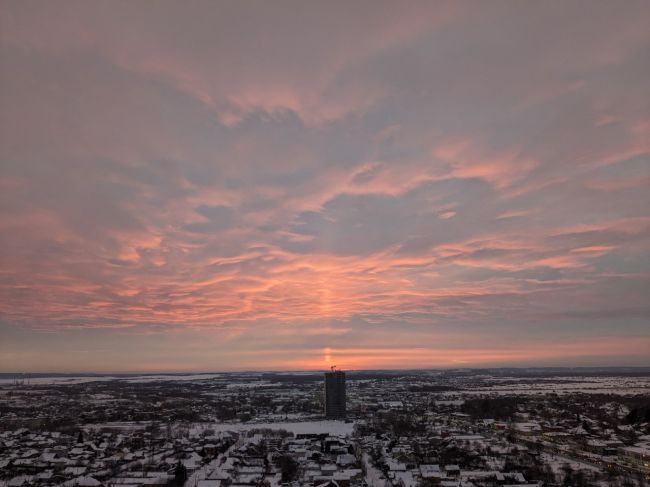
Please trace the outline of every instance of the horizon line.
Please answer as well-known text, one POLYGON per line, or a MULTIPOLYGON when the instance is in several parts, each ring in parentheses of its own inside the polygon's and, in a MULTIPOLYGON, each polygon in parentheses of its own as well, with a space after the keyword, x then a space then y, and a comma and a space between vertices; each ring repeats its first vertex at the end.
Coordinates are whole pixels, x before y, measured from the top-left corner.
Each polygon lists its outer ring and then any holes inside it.
MULTIPOLYGON (((113 375, 118 376, 147 375, 151 376, 158 375, 199 375, 222 374, 301 373, 314 373, 327 372, 328 368, 321 369, 251 369, 212 371, 70 371, 66 372, 42 371, 36 372, 0 371, 0 375, 15 375, 19 376, 40 375, 73 375, 100 376, 113 375)), ((358 369, 338 369, 347 372, 401 372, 424 371, 460 371, 483 370, 562 370, 617 370, 621 369, 650 371, 650 365, 637 366, 621 365, 586 366, 569 366, 565 365, 553 366, 531 366, 449 367, 444 368, 436 367, 392 368, 358 369)))

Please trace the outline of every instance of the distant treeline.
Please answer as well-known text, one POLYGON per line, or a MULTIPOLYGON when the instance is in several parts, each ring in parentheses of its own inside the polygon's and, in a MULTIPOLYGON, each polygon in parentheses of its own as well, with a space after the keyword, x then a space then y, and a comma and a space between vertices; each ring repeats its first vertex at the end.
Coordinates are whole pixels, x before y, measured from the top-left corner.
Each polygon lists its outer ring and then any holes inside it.
MULTIPOLYGON (((387 370, 370 370, 346 371, 350 378, 359 380, 368 379, 387 379, 401 377, 418 377, 434 375, 445 377, 456 376, 460 377, 490 375, 495 376, 528 377, 585 376, 597 377, 618 376, 650 376, 650 367, 547 367, 513 368, 497 368, 423 369, 387 370)), ((20 372, 0 373, 0 379, 19 380, 41 378, 74 378, 78 377, 93 378, 113 378, 118 379, 142 377, 164 377, 205 376, 205 380, 209 380, 215 375, 219 375, 223 379, 234 378, 246 380, 263 378, 280 382, 311 382, 322 379, 323 372, 291 373, 283 373, 248 371, 240 372, 198 372, 194 373, 182 372, 158 373, 117 373, 109 374, 81 372, 77 373, 24 373, 20 372)))
MULTIPOLYGON (((322 382, 324 378, 324 373, 320 372, 311 374, 293 374, 271 373, 266 373, 261 375, 259 379, 271 382, 282 383, 299 383, 297 384, 316 382, 322 382)), ((378 371, 376 372, 357 372, 353 371, 349 372, 345 371, 347 380, 391 380, 397 378, 409 377, 408 375, 399 373, 378 371)))
POLYGON ((432 384, 428 385, 415 385, 409 387, 409 392, 418 393, 446 392, 459 390, 455 387, 446 385, 439 385, 432 384))

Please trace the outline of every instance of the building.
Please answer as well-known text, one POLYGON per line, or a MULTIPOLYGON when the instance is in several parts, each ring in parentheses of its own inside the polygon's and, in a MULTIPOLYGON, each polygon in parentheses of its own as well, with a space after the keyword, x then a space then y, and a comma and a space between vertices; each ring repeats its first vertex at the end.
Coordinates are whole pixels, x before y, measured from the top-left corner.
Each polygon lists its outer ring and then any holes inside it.
POLYGON ((332 372, 325 372, 325 417, 332 419, 344 419, 346 415, 346 382, 345 373, 341 371, 337 371, 332 368, 332 372))
POLYGON ((627 464, 650 468, 650 447, 644 445, 639 446, 630 446, 618 448, 618 452, 619 460, 627 464))

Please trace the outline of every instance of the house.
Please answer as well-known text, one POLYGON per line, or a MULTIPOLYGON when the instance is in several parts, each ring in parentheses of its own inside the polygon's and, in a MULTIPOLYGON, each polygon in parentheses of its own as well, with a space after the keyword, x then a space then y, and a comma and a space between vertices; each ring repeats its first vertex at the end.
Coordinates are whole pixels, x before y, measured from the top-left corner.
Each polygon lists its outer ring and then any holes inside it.
POLYGON ((650 448, 646 445, 642 445, 638 446, 618 447, 618 456, 621 461, 630 464, 650 468, 650 448))

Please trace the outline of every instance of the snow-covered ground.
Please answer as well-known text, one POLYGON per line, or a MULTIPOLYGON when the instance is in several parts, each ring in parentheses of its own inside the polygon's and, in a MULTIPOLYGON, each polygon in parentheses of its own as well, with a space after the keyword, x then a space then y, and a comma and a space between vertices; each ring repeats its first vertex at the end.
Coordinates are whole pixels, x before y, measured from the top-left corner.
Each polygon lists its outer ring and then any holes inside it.
POLYGON ((305 421, 303 422, 285 422, 263 423, 204 423, 195 426, 201 429, 208 429, 217 432, 222 432, 231 431, 235 432, 248 431, 255 429, 285 430, 297 434, 322 434, 324 433, 334 435, 351 435, 354 427, 354 423, 348 423, 340 421, 305 421))
POLYGON ((650 394, 650 377, 555 377, 551 378, 543 378, 536 382, 522 382, 520 378, 502 378, 497 380, 502 383, 489 386, 480 386, 459 391, 463 394, 470 394, 481 393, 499 395, 515 395, 519 394, 532 395, 540 395, 555 393, 559 395, 572 393, 628 395, 645 394, 650 394))
POLYGON ((179 375, 171 374, 149 375, 135 375, 131 376, 117 375, 101 375, 79 376, 55 376, 31 377, 28 375, 17 375, 14 377, 6 377, 0 378, 0 385, 6 384, 10 385, 15 383, 16 380, 21 381, 25 384, 33 385, 56 384, 76 384, 92 382, 102 382, 115 380, 119 380, 132 383, 158 382, 161 381, 195 381, 208 380, 218 378, 224 378, 223 374, 216 373, 214 374, 195 374, 179 375))

